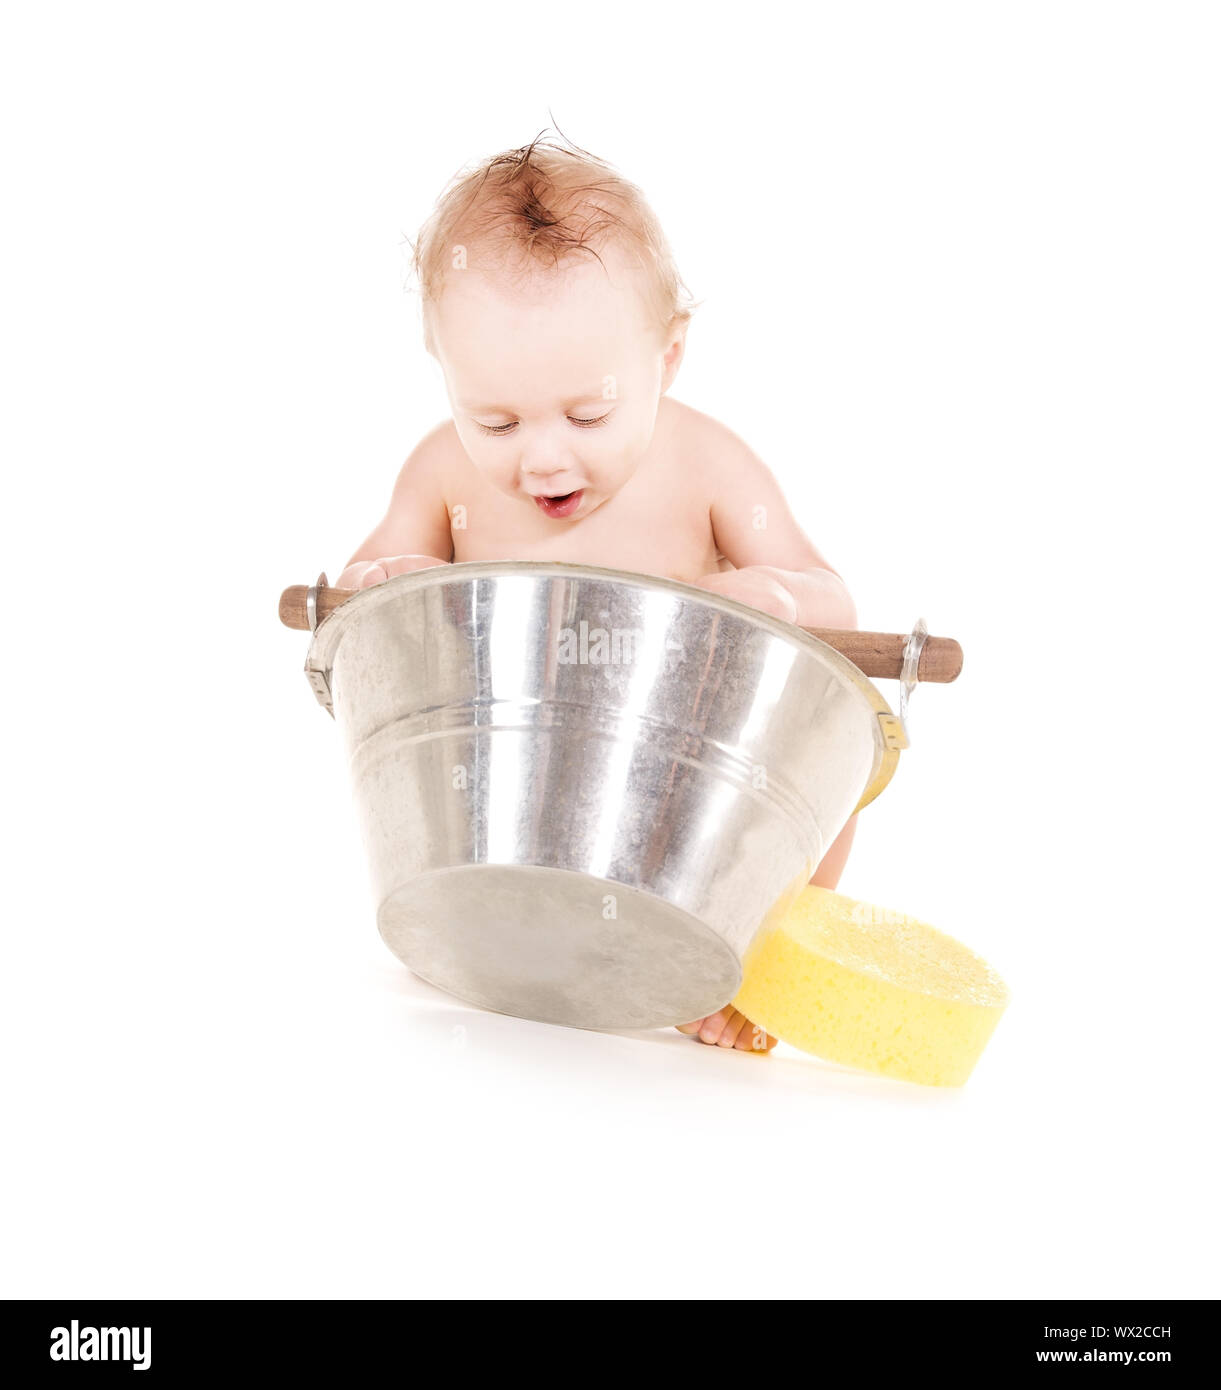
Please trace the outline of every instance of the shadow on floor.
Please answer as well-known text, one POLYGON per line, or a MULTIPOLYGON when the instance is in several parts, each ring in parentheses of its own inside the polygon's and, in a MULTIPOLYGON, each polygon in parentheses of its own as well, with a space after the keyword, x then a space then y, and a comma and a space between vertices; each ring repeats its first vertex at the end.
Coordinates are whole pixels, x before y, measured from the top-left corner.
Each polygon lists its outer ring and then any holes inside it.
POLYGON ((961 1103, 966 1088, 926 1087, 869 1074, 806 1054, 781 1042, 771 1053, 759 1054, 703 1044, 673 1029, 596 1031, 543 1023, 482 1009, 446 994, 394 961, 378 967, 378 979, 388 995, 409 1012, 411 1031, 422 1034, 436 1048, 538 1068, 560 1066, 566 1073, 579 1066, 591 1080, 621 1085, 628 1075, 646 1084, 681 1079, 686 1083, 736 1086, 800 1096, 858 1097, 875 1103, 880 1100, 908 1107, 952 1106, 961 1103))

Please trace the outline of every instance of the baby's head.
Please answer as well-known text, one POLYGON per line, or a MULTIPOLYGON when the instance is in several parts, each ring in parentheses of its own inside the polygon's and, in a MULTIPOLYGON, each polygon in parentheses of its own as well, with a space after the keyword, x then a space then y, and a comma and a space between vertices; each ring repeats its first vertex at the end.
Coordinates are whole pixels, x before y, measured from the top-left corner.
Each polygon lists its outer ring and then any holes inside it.
POLYGON ((457 431, 471 460, 500 491, 559 520, 583 517, 614 495, 633 473, 652 440, 659 400, 677 374, 692 309, 659 224, 639 190, 595 157, 538 140, 522 149, 495 156, 457 179, 443 194, 415 246, 415 263, 422 299, 426 348, 442 366, 457 431), (534 500, 579 493, 548 505, 534 500))

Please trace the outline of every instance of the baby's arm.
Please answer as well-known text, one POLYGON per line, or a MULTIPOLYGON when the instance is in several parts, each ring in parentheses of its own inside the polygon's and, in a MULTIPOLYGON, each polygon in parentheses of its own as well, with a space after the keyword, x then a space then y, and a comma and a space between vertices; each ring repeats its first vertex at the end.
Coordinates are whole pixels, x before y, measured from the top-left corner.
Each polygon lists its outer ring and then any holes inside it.
POLYGON ((733 432, 718 426, 714 440, 710 440, 714 489, 709 513, 718 550, 737 568, 708 575, 698 580, 699 586, 735 598, 801 626, 854 629, 858 626, 855 606, 842 579, 804 533, 791 512, 777 480, 763 461, 733 432))
MULTIPOLYGON (((804 627, 857 628, 856 608, 840 576, 829 565, 798 525, 778 484, 766 465, 732 432, 719 425, 705 441, 701 458, 712 465, 714 491, 709 514, 719 552, 738 568, 706 575, 695 582, 702 588, 727 595, 804 627)), ((697 1034, 702 1042, 740 1050, 770 1051, 778 1040, 728 1004, 714 1014, 679 1027, 680 1033, 697 1034)), ((833 891, 837 887, 855 836, 857 816, 854 812, 823 856, 810 882, 833 891)))
POLYGON ((440 482, 446 451, 446 431, 453 427, 449 420, 425 436, 408 457, 398 475, 386 514, 351 558, 336 583, 336 587, 354 589, 369 587, 397 574, 450 562, 454 553, 449 516, 440 482))
MULTIPOLYGON (((744 601, 804 627, 857 629, 856 608, 841 577, 830 566, 798 525, 774 476, 764 463, 731 431, 718 427, 719 445, 711 455, 715 462, 714 478, 719 483, 709 510, 719 551, 739 569, 706 576, 697 581, 700 586, 744 601)), ((831 890, 837 886, 852 844, 857 820, 855 812, 825 853, 811 882, 831 890)))

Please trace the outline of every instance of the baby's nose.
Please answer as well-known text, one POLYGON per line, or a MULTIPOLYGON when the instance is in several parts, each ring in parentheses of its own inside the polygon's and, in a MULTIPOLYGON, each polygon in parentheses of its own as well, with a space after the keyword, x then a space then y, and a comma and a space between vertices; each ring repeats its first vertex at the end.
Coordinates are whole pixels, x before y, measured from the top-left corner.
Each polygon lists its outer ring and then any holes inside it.
POLYGON ((569 467, 569 460, 553 456, 523 458, 521 465, 523 474, 532 479, 542 481, 561 473, 569 467))

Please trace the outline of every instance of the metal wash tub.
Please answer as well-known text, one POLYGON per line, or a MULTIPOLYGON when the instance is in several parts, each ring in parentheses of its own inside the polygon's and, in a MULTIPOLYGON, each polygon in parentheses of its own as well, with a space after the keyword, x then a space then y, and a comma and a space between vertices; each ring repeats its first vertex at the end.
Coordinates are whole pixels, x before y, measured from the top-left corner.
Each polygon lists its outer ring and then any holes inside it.
POLYGON ((739 989, 743 952, 766 917, 791 903, 851 815, 886 787, 905 741, 901 723, 860 669, 828 644, 788 623, 682 583, 589 566, 522 561, 444 565, 403 575, 352 596, 317 626, 307 656, 306 674, 342 732, 385 942, 416 974, 455 996, 492 1010, 559 1024, 595 1029, 650 1028, 695 1020, 728 1003, 739 989))

